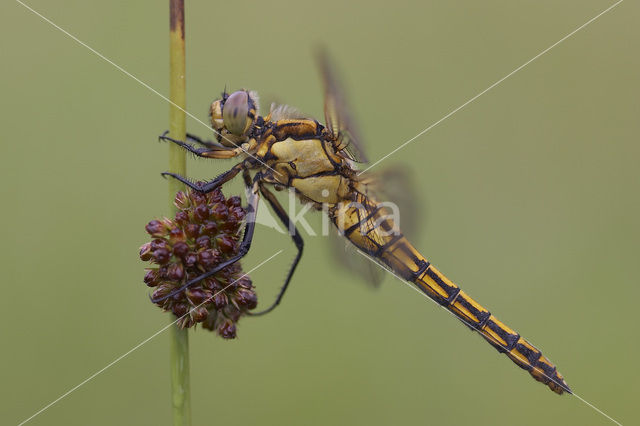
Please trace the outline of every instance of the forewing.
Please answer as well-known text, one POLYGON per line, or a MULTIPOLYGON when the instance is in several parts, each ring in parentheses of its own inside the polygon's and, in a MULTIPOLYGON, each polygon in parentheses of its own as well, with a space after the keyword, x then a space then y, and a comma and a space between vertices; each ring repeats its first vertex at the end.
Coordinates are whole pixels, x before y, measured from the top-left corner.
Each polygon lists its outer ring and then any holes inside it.
POLYGON ((326 125, 336 139, 339 143, 339 148, 346 157, 354 161, 362 163, 368 162, 366 155, 362 146, 362 142, 345 100, 344 89, 339 83, 336 73, 327 53, 324 49, 318 49, 316 56, 324 88, 324 109, 326 125))

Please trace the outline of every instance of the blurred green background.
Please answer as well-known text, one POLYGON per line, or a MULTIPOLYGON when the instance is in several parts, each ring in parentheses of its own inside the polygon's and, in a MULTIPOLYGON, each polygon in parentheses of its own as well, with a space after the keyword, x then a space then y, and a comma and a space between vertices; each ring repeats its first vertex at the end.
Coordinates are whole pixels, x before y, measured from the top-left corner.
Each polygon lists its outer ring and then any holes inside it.
MULTIPOLYGON (((638 4, 627 0, 382 163, 412 169, 426 208, 416 240, 426 256, 481 303, 543 350, 557 365, 575 392, 623 423, 637 422, 638 350, 637 311, 640 198, 638 4)), ((155 140, 168 124, 168 104, 15 2, 3 2, 1 101, 3 139, 0 158, 3 294, 0 300, 1 355, 0 424, 17 424, 167 324, 170 318, 149 303, 137 250, 146 239, 145 222, 168 212, 166 183, 158 174, 167 168, 167 146, 155 140)), ((436 306, 391 278, 376 292, 332 264, 323 238, 307 238, 305 255, 282 307, 264 318, 241 320, 238 340, 226 342, 200 329, 190 334, 194 424, 365 424, 502 425, 611 424, 576 398, 554 395, 436 306)), ((206 121, 208 105, 225 87, 257 89, 265 99, 276 97, 320 119, 322 115, 321 89, 310 48, 324 42, 339 65, 372 159, 378 159, 614 3, 607 1, 374 2, 191 2, 187 3, 188 110, 206 121)), ((29 5, 164 94, 168 93, 168 1, 104 2, 30 0, 29 5)), ((170 424, 168 334, 164 332, 31 421, 35 425, 170 424)), ((283 247, 285 252, 252 274, 263 304, 274 296, 296 251, 286 236, 261 226, 244 267, 250 269, 283 247)), ((233 163, 189 160, 189 175, 200 178, 215 176, 233 163)), ((191 119, 189 130, 208 137, 207 129, 191 119)), ((238 193, 242 188, 235 182, 225 192, 238 193)))

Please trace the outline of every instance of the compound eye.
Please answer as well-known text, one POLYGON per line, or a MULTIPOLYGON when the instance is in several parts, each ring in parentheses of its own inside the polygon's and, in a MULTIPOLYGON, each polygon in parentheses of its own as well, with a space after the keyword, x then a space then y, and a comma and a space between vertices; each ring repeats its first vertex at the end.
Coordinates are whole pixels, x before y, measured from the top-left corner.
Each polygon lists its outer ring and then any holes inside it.
POLYGON ((237 91, 230 95, 224 104, 223 111, 223 118, 224 124, 227 130, 234 135, 241 136, 245 133, 249 126, 248 114, 249 110, 248 99, 248 94, 244 91, 237 91))

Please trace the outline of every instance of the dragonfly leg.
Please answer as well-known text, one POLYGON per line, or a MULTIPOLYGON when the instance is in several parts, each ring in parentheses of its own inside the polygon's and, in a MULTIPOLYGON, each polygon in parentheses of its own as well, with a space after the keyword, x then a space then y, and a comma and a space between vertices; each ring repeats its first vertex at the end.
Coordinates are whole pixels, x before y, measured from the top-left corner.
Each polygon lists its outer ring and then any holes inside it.
POLYGON ((190 280, 179 288, 162 297, 156 298, 151 298, 152 303, 159 303, 176 295, 181 293, 191 286, 217 273, 221 270, 233 264, 238 261, 247 254, 250 248, 254 234, 256 214, 259 200, 258 189, 258 180, 254 178, 254 181, 250 188, 247 210, 247 220, 242 242, 240 244, 238 251, 236 255, 220 264, 213 269, 206 272, 190 280))
POLYGON ((188 135, 188 139, 192 140, 202 145, 206 146, 206 148, 197 148, 192 145, 182 141, 167 136, 169 131, 166 131, 157 138, 161 141, 167 141, 175 144, 199 157, 209 158, 226 159, 235 157, 243 152, 241 148, 235 148, 227 147, 209 142, 204 141, 193 135, 188 135))
POLYGON ((237 163, 234 167, 218 176, 212 180, 202 183, 196 183, 187 178, 175 173, 167 172, 160 173, 163 177, 169 176, 181 182, 190 188, 201 193, 208 193, 216 189, 236 176, 243 168, 243 163, 237 163))
POLYGON ((198 144, 212 149, 215 148, 219 148, 223 147, 223 146, 216 142, 210 141, 206 141, 196 135, 188 133, 186 133, 186 139, 193 142, 198 144))
POLYGON ((297 266, 302 256, 304 243, 302 237, 282 206, 272 192, 269 191, 264 185, 260 185, 260 191, 278 217, 287 229, 297 249, 297 253, 293 263, 289 270, 283 286, 281 288, 276 299, 269 308, 259 312, 254 313, 250 312, 247 314, 254 316, 262 315, 270 312, 278 306, 282 299, 288 287, 297 266))

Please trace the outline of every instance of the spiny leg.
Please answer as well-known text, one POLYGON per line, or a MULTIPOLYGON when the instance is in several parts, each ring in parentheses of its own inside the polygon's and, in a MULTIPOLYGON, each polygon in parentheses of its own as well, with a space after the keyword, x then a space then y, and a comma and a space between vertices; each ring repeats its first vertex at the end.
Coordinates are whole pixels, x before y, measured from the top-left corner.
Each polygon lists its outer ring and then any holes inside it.
POLYGON ((208 193, 212 191, 234 178, 244 167, 243 163, 238 163, 229 170, 221 174, 212 180, 201 184, 195 183, 189 179, 178 174, 167 172, 160 173, 164 177, 169 176, 178 180, 190 188, 201 193, 208 193))
POLYGON ((166 131, 157 138, 162 141, 168 141, 177 145, 199 157, 208 158, 226 159, 235 157, 244 151, 239 148, 235 148, 225 147, 221 145, 214 145, 216 144, 208 145, 203 141, 198 142, 199 138, 195 141, 208 147, 206 148, 197 148, 185 142, 167 136, 168 132, 166 131))
POLYGON ((190 280, 177 289, 164 296, 155 299, 151 298, 152 303, 159 303, 176 295, 181 293, 194 284, 215 274, 238 261, 247 254, 250 248, 253 237, 255 226, 255 221, 259 198, 258 191, 258 181, 256 178, 250 188, 247 210, 247 216, 245 229, 243 239, 238 250, 238 254, 220 264, 213 269, 206 272, 190 280))
POLYGON ((210 149, 201 148, 197 148, 183 141, 172 138, 168 136, 168 131, 166 131, 158 137, 158 140, 163 141, 168 141, 173 143, 194 154, 197 156, 201 156, 210 149))
POLYGON ((193 142, 206 147, 211 148, 219 148, 224 147, 224 146, 216 142, 210 141, 206 141, 196 135, 188 133, 186 133, 186 139, 193 142))
POLYGON ((286 226, 288 232, 297 248, 297 253, 293 263, 289 270, 283 286, 282 286, 276 299, 270 307, 262 311, 254 313, 248 312, 249 315, 256 316, 265 314, 273 310, 281 301, 288 287, 297 266, 302 256, 304 244, 299 232, 291 220, 282 206, 272 192, 269 191, 262 183, 260 186, 260 191, 283 224, 286 226))
MULTIPOLYGON (((186 138, 185 142, 188 141, 210 148, 223 148, 224 146, 217 142, 207 140, 207 142, 198 136, 187 132, 186 134, 186 138)), ((169 130, 166 130, 160 137, 159 135, 159 140, 171 140, 166 136, 169 134, 169 130)))

